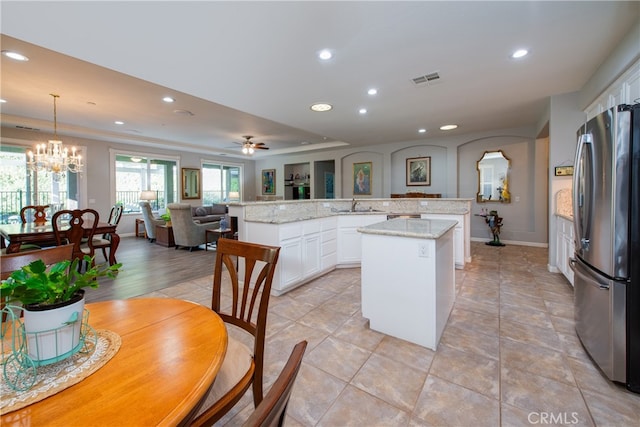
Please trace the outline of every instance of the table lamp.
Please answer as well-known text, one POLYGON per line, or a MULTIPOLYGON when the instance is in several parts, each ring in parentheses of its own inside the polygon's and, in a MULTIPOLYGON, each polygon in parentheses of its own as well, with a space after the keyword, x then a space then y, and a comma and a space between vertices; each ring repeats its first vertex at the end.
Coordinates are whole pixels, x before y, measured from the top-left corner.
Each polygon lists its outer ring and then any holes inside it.
POLYGON ((139 200, 148 201, 156 200, 157 199, 157 195, 156 191, 150 190, 144 190, 140 192, 139 200))

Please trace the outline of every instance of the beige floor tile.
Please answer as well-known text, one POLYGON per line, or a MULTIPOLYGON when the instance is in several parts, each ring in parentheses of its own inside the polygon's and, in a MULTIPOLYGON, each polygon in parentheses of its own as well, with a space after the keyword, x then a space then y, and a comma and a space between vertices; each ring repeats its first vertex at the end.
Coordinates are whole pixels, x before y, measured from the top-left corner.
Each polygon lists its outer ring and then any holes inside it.
POLYGON ((328 333, 332 333, 346 322, 350 317, 350 315, 333 311, 325 306, 321 306, 312 310, 297 320, 300 324, 321 330, 328 333))
POLYGON ((303 362, 294 386, 288 406, 287 414, 304 425, 311 426, 316 425, 346 387, 347 383, 319 369, 309 365, 303 362))
POLYGON ((434 426, 477 426, 481 425, 496 426, 500 424, 500 414, 499 401, 434 376, 429 375, 419 398, 414 412, 416 416, 434 426))
POLYGON ((390 427, 407 425, 409 418, 409 414, 355 387, 349 385, 345 389, 336 402, 320 420, 319 427, 379 426, 380 427, 388 426, 390 427))
POLYGON ((541 346, 545 346, 552 349, 561 349, 561 344, 558 335, 553 328, 542 328, 538 326, 530 324, 518 322, 509 319, 501 318, 500 331, 501 337, 507 338, 512 340, 541 346))
POLYGON ((419 371, 396 360, 390 359, 373 353, 371 356, 352 380, 351 384, 358 388, 391 404, 396 407, 406 411, 411 411, 422 388, 426 377, 426 372, 419 371))
POLYGON ((305 356, 305 362, 318 368, 346 382, 350 381, 370 356, 371 352, 363 349, 350 343, 332 337, 328 337, 305 356))
POLYGON ((482 334, 494 336, 499 336, 499 316, 495 315, 490 315, 460 308, 458 306, 454 306, 448 320, 447 326, 454 326, 482 334))
POLYGON ((455 326, 447 326, 440 340, 440 345, 446 345, 461 351, 474 353, 483 356, 498 360, 499 358, 499 338, 496 336, 492 336, 475 333, 471 330, 469 330, 455 326))
POLYGON ((499 382, 500 374, 499 363, 497 360, 481 356, 473 353, 463 352, 449 347, 445 345, 440 345, 435 356, 430 371, 430 375, 434 375, 440 378, 485 395, 494 399, 499 399, 500 395, 499 388, 499 382))
POLYGON ((376 354, 390 358, 401 362, 409 366, 426 373, 430 368, 435 352, 432 350, 413 343, 389 336, 385 336, 378 346, 375 350, 376 354))
POLYGON ((583 393, 585 399, 597 426, 637 427, 640 423, 640 395, 622 390, 618 390, 617 392, 609 394, 603 394, 586 391, 583 393))
POLYGON ((548 378, 563 382, 569 385, 576 386, 570 366, 564 353, 560 351, 552 350, 546 347, 539 346, 513 341, 509 339, 502 339, 500 352, 501 360, 501 366, 509 371, 520 370, 548 378))
POLYGON ((530 411, 558 414, 562 413, 571 414, 575 412, 579 423, 587 426, 591 419, 579 389, 570 385, 516 369, 508 369, 503 367, 501 371, 501 390, 502 402, 530 411))
POLYGON ((337 330, 332 335, 335 337, 358 346, 364 349, 372 351, 378 346, 385 336, 384 334, 374 331, 369 328, 369 323, 368 319, 364 318, 360 315, 354 315, 348 320, 337 330))
POLYGON ((505 303, 500 304, 500 316, 501 320, 508 320, 534 326, 545 329, 554 330, 553 325, 546 311, 527 306, 518 306, 505 303))

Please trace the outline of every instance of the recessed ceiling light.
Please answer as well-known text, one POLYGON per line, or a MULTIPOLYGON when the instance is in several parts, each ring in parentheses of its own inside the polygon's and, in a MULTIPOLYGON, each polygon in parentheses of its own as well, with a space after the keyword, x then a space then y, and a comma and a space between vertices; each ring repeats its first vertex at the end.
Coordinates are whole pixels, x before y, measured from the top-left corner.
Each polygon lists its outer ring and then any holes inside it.
POLYGON ((175 99, 171 97, 167 96, 165 97, 163 97, 163 101, 167 103, 171 103, 175 102, 175 99))
POLYGON ((312 105, 311 105, 310 109, 313 111, 319 112, 323 112, 331 110, 333 108, 332 105, 331 105, 327 103, 317 103, 312 105))
POLYGON ((125 123, 122 121, 116 120, 118 121, 113 122, 117 125, 122 125, 125 123))
POLYGON ((420 133, 426 133, 426 129, 424 128, 422 128, 417 131, 420 133))
POLYGON ((327 49, 323 49, 318 53, 318 57, 323 60, 327 60, 332 58, 332 53, 331 51, 327 49))
POLYGON ((448 125, 444 125, 440 127, 440 130, 446 131, 455 129, 459 126, 455 124, 450 124, 448 125))
POLYGON ((30 59, 29 58, 19 53, 7 50, 2 50, 2 54, 12 59, 20 61, 27 61, 30 59))
POLYGON ((370 88, 367 93, 370 95, 376 95, 377 93, 377 89, 373 88, 370 88))
POLYGON ((366 108, 363 108, 359 109, 359 114, 362 114, 363 115, 367 113, 367 109, 366 108))
POLYGON ((528 50, 524 49, 519 49, 512 53, 511 58, 516 59, 521 58, 525 56, 529 53, 528 50))

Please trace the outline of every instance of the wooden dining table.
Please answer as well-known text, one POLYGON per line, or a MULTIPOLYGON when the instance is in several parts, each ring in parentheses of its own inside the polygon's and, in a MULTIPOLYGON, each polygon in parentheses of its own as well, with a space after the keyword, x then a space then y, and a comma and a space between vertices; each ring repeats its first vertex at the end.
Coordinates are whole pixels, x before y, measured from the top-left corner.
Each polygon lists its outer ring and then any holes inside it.
POLYGON ((227 333, 224 323, 216 313, 207 307, 183 300, 163 298, 143 298, 92 303, 85 306, 90 310, 89 323, 94 329, 107 329, 121 336, 121 347, 111 360, 92 374, 78 383, 45 399, 4 415, 0 419, 1 426, 132 426, 181 425, 193 416, 192 412, 207 394, 222 364, 227 349, 227 333))
MULTIPOLYGON (((42 224, 38 224, 31 222, 27 223, 7 224, 0 225, 0 234, 1 235, 3 248, 5 240, 9 242, 6 246, 6 253, 18 253, 22 244, 40 244, 47 242, 55 241, 55 235, 51 221, 48 221, 42 224)), ((106 234, 110 234, 109 261, 110 266, 116 264, 116 251, 120 242, 120 238, 116 231, 117 225, 101 222, 99 222, 96 228, 94 236, 106 234)), ((64 224, 62 228, 63 234, 69 226, 64 224)))

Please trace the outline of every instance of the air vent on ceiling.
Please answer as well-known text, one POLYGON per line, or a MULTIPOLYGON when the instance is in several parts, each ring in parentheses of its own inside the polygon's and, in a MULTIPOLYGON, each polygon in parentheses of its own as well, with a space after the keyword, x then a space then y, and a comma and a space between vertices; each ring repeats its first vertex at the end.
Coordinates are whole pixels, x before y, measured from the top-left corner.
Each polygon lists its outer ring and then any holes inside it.
POLYGON ((181 109, 177 109, 173 111, 176 114, 188 116, 194 116, 194 113, 190 112, 192 111, 181 109))
POLYGON ((41 130, 37 128, 27 127, 29 126, 16 125, 16 128, 19 129, 27 130, 32 131, 39 131, 41 130))
POLYGON ((440 77, 438 72, 433 72, 428 74, 414 78, 412 80, 414 84, 420 86, 429 84, 433 84, 439 81, 440 77))

